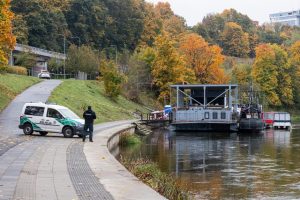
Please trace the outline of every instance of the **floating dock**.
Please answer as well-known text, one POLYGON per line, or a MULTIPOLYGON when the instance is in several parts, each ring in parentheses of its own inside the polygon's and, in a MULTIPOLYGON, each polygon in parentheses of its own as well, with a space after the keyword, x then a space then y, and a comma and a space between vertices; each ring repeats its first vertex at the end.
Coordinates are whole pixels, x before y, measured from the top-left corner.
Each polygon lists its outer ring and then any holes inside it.
POLYGON ((172 121, 172 125, 176 131, 227 131, 237 131, 239 113, 238 115, 238 85, 232 84, 226 85, 171 85, 171 99, 176 99, 176 101, 173 105, 172 121))

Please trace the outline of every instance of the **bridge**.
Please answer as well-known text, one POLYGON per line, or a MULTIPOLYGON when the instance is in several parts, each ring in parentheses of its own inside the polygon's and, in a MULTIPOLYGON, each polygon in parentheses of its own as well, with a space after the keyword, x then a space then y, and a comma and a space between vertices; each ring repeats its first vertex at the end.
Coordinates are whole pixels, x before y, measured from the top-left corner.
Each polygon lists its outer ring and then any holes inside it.
POLYGON ((12 67, 14 64, 14 55, 15 55, 21 52, 25 53, 29 53, 35 55, 36 55, 36 62, 37 60, 36 66, 32 66, 32 75, 37 76, 38 73, 42 70, 47 70, 48 65, 48 61, 52 58, 56 59, 58 61, 62 61, 66 59, 66 55, 61 53, 56 52, 43 49, 27 45, 19 44, 17 43, 15 47, 14 52, 13 50, 10 56, 9 63, 12 67))
POLYGON ((60 53, 43 49, 26 45, 20 44, 17 43, 15 47, 15 51, 23 52, 27 52, 32 54, 49 58, 55 58, 61 60, 67 59, 66 58, 65 54, 60 53))

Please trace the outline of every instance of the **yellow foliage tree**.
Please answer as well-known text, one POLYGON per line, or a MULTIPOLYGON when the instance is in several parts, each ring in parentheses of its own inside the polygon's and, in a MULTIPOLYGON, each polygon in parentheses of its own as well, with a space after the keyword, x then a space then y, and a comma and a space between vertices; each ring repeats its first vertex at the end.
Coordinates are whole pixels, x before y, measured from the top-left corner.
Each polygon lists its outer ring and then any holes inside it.
POLYGON ((102 60, 100 63, 100 67, 99 67, 102 77, 103 82, 104 80, 104 86, 106 95, 113 99, 117 98, 121 93, 121 89, 122 83, 125 79, 125 77, 121 74, 119 73, 117 68, 114 62, 112 61, 108 61, 102 60))
POLYGON ((221 53, 222 50, 219 46, 213 45, 210 46, 202 37, 196 34, 186 34, 182 39, 180 45, 180 49, 183 54, 185 58, 185 61, 190 68, 194 70, 196 77, 198 82, 202 84, 223 84, 228 82, 229 78, 225 75, 224 70, 221 66, 224 61, 224 57, 221 53))
POLYGON ((299 105, 300 103, 300 87, 299 89, 300 81, 300 41, 296 41, 291 47, 289 53, 290 51, 290 61, 292 69, 291 68, 292 74, 291 72, 292 78, 292 82, 294 94, 295 99, 295 103, 299 105))
POLYGON ((277 94, 279 95, 280 100, 283 105, 292 105, 294 104, 293 99, 294 101, 293 94, 292 82, 291 73, 291 66, 289 61, 287 52, 280 46, 276 44, 272 44, 271 46, 273 50, 275 53, 275 59, 274 63, 277 67, 278 71, 277 81, 278 80, 277 94))
POLYGON ((170 85, 178 83, 180 84, 188 82, 191 83, 195 81, 195 76, 194 71, 190 68, 186 67, 184 60, 177 51, 174 46, 174 42, 170 38, 167 33, 163 32, 162 34, 156 38, 155 45, 155 51, 156 55, 152 67, 153 82, 159 89, 160 93, 158 99, 162 102, 165 98, 169 98, 170 85))
POLYGON ((277 45, 261 44, 256 49, 256 57, 254 65, 253 64, 252 74, 254 81, 257 83, 261 90, 266 96, 267 103, 272 106, 289 105, 293 104, 293 94, 291 77, 289 72, 290 70, 290 65, 288 61, 288 57, 286 52, 282 48, 277 45))
POLYGON ((10 0, 1 0, 0 5, 0 53, 0 65, 4 65, 8 64, 8 56, 10 51, 13 50, 16 42, 16 39, 12 33, 12 26, 13 14, 10 10, 10 0))
POLYGON ((221 45, 223 49, 225 54, 237 57, 247 57, 250 50, 249 47, 249 37, 247 33, 243 32, 241 26, 233 22, 229 22, 225 24, 225 25, 223 33, 221 35, 221 41, 222 45, 221 45))
POLYGON ((161 31, 162 27, 162 23, 161 20, 158 15, 156 15, 154 7, 154 5, 149 3, 146 3, 145 6, 145 11, 144 26, 143 33, 142 33, 139 46, 142 47, 153 46, 154 42, 154 41, 157 36, 161 31))

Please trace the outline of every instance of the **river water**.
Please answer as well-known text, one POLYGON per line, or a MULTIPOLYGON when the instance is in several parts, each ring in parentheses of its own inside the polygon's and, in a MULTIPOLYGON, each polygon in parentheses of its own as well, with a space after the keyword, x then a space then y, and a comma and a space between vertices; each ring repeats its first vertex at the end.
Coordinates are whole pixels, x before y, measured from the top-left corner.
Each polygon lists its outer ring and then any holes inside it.
POLYGON ((128 148, 120 147, 121 156, 128 158, 132 158, 145 157, 157 163, 162 170, 178 178, 182 187, 187 188, 193 195, 194 199, 300 199, 300 130, 293 130, 292 132, 272 130, 267 130, 259 134, 215 133, 188 133, 176 132, 166 129, 158 129, 153 134, 143 138, 143 144, 138 146, 128 148))

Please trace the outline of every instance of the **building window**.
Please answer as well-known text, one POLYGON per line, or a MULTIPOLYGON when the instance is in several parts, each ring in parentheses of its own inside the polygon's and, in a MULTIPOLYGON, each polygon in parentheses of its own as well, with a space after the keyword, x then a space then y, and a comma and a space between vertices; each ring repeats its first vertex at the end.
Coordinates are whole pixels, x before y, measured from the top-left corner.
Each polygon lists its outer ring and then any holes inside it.
POLYGON ((227 113, 223 112, 221 114, 221 119, 226 119, 226 114, 227 113))
POLYGON ((209 112, 205 112, 205 119, 209 119, 209 112))
POLYGON ((218 113, 217 112, 213 112, 213 119, 218 119, 218 113))

